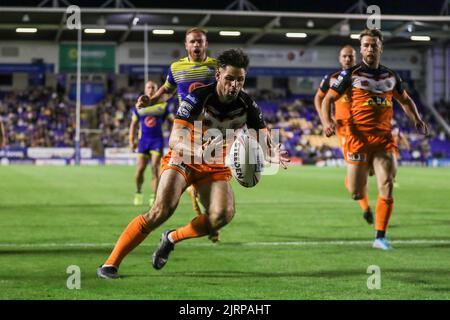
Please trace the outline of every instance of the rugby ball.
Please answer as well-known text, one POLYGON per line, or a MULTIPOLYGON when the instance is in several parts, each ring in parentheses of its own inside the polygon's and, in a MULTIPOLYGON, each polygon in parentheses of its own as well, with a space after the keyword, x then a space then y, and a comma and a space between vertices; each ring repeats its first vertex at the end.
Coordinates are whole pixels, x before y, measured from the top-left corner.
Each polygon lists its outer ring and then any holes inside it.
POLYGON ((248 188, 253 187, 260 181, 264 165, 264 157, 262 149, 256 139, 245 133, 241 133, 236 138, 229 151, 227 159, 227 163, 231 170, 232 175, 239 183, 241 185, 248 188))

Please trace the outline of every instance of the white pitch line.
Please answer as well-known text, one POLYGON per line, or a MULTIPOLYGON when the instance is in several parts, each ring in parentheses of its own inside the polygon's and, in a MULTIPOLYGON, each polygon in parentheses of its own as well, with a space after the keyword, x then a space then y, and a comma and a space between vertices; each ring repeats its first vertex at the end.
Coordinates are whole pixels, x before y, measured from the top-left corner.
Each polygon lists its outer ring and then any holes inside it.
MULTIPOLYGON (((251 246, 255 247, 262 246, 322 246, 320 245, 329 246, 341 246, 364 245, 372 244, 372 241, 367 240, 349 240, 329 241, 325 240, 323 241, 303 241, 281 242, 244 242, 240 243, 232 242, 224 242, 217 245, 232 246, 251 246)), ((52 248, 77 247, 81 248, 94 247, 113 247, 115 243, 0 243, 0 248, 52 248)), ((433 239, 429 240, 409 239, 411 240, 394 240, 390 242, 393 244, 409 245, 432 244, 450 244, 450 240, 433 239)), ((217 244, 207 243, 184 243, 183 246, 201 247, 214 246, 217 244)), ((149 247, 153 247, 157 244, 150 244, 142 244, 139 246, 149 247)))

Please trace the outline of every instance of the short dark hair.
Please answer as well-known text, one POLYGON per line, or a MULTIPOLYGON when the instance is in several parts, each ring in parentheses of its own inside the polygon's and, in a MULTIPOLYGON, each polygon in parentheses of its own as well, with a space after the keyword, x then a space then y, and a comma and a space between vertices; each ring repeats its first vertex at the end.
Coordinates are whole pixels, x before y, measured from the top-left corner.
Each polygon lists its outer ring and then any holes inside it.
POLYGON ((249 59, 248 55, 244 53, 241 49, 230 49, 223 51, 217 58, 218 63, 218 67, 222 67, 223 68, 227 66, 232 66, 238 68, 242 68, 247 69, 249 64, 249 59))
POLYGON ((383 41, 383 36, 381 31, 377 29, 364 29, 360 34, 359 36, 360 42, 364 36, 377 37, 379 38, 382 43, 383 41))

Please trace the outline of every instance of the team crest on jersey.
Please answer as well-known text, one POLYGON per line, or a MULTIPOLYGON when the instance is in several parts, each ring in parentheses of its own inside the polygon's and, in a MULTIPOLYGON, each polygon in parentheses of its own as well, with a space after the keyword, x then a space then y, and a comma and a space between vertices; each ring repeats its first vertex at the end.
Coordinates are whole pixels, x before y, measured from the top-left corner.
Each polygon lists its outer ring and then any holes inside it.
POLYGON ((188 117, 189 117, 191 112, 193 108, 193 106, 186 101, 183 101, 178 109, 177 114, 178 116, 187 118, 188 117))
POLYGON ((150 128, 155 126, 156 124, 156 118, 152 116, 147 116, 144 120, 145 125, 150 128))
POLYGON ((347 152, 347 160, 357 162, 366 162, 367 157, 366 153, 353 153, 347 152))

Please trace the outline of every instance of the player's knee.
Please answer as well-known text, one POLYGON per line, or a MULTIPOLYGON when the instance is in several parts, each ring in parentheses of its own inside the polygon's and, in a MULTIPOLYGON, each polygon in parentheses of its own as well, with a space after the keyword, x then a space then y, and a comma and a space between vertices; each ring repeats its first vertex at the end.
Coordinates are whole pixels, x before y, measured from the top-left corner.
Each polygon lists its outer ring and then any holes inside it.
POLYGON ((141 176, 143 175, 145 171, 145 167, 143 166, 138 166, 136 172, 137 175, 141 176))
POLYGON ((380 194, 385 195, 391 194, 393 189, 394 184, 394 180, 390 178, 388 178, 380 184, 379 189, 380 194))
POLYGON ((210 211, 210 215, 209 218, 210 225, 213 230, 217 230, 228 224, 233 218, 234 216, 234 210, 231 208, 227 209, 224 209, 216 211, 210 211))
POLYGON ((360 200, 364 198, 364 194, 362 192, 356 191, 354 192, 352 192, 351 195, 352 199, 355 200, 360 200))
POLYGON ((163 222, 169 218, 175 210, 176 206, 175 205, 171 205, 167 203, 160 202, 156 201, 153 205, 151 209, 144 215, 144 218, 150 223, 154 224, 163 222))
POLYGON ((151 170, 152 170, 152 174, 155 176, 158 176, 159 172, 159 165, 152 165, 151 170))

